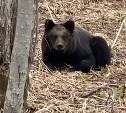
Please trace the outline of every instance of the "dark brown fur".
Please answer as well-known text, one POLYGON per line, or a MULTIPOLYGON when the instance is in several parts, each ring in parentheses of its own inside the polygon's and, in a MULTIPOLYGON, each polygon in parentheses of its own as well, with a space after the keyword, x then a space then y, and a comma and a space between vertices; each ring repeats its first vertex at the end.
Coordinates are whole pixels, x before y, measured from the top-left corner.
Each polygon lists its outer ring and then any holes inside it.
POLYGON ((109 65, 110 63, 110 51, 108 46, 106 42, 103 38, 99 37, 96 37, 92 35, 88 32, 84 30, 81 28, 75 26, 73 21, 70 20, 64 23, 59 24, 55 24, 52 20, 46 20, 45 27, 45 31, 44 36, 42 42, 42 55, 44 63, 50 68, 53 69, 57 68, 66 64, 73 66, 73 69, 76 70, 80 70, 84 72, 89 72, 91 68, 94 69, 102 67, 105 67, 105 65, 109 65))

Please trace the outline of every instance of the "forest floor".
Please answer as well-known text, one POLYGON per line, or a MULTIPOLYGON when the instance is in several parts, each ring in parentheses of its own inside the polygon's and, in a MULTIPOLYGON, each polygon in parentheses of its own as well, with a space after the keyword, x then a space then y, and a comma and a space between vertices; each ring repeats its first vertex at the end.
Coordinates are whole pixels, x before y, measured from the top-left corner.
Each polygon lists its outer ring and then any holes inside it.
POLYGON ((121 27, 122 22, 124 18, 126 19, 126 0, 47 0, 49 1, 39 0, 39 18, 38 41, 36 49, 34 61, 31 68, 30 75, 30 88, 28 94, 28 105, 29 109, 25 112, 30 113, 126 113, 126 20, 121 27), (87 30, 93 34, 99 34, 103 36, 111 47, 112 56, 111 60, 111 65, 99 72, 97 71, 91 71, 90 73, 86 74, 78 71, 74 72, 67 70, 61 71, 51 72, 44 66, 42 62, 41 51, 41 40, 43 35, 44 29, 44 24, 45 20, 51 18, 50 13, 51 11, 52 16, 56 22, 60 21, 64 21, 72 18, 75 22, 77 26, 80 26, 87 30), (113 47, 112 46, 117 35, 119 37, 113 47), (119 36, 118 33, 119 29, 121 30, 119 36))

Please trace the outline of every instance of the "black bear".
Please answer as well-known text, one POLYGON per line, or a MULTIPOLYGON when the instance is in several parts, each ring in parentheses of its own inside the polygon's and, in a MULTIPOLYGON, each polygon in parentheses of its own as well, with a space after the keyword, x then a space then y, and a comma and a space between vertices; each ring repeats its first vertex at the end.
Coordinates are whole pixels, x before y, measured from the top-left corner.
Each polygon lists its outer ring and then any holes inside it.
POLYGON ((58 68, 66 64, 72 66, 74 70, 81 70, 82 72, 86 72, 86 73, 90 71, 90 69, 100 69, 100 68, 110 64, 110 50, 108 46, 106 41, 102 38, 97 36, 94 36, 85 30, 82 29, 82 28, 75 26, 75 24, 73 20, 69 20, 65 22, 57 24, 52 21, 53 20, 47 19, 45 23, 45 30, 44 35, 42 41, 42 55, 43 61, 49 68, 53 70, 58 68))

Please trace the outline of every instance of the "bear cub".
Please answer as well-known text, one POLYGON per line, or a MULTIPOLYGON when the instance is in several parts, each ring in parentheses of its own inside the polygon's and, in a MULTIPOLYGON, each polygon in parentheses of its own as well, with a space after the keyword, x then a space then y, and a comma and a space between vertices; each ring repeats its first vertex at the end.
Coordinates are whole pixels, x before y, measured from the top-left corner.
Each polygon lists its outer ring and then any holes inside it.
POLYGON ((99 70, 103 67, 110 64, 110 50, 108 46, 106 41, 102 38, 98 36, 94 36, 85 30, 79 27, 75 26, 75 24, 73 20, 69 20, 63 23, 61 23, 57 24, 52 21, 53 20, 47 19, 45 23, 45 30, 44 35, 42 41, 42 55, 43 61, 49 68, 50 69, 54 70, 65 65, 66 64, 72 66, 74 70, 78 71, 81 70, 81 71, 86 73, 90 71, 90 69, 99 70))

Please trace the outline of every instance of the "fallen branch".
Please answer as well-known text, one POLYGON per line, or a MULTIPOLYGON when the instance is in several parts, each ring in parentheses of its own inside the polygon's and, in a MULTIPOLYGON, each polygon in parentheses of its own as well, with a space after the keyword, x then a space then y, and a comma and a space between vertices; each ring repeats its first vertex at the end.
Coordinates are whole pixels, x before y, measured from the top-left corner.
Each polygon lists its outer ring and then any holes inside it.
POLYGON ((48 4, 47 0, 45 0, 46 4, 45 2, 46 7, 48 10, 52 20, 53 20, 54 24, 55 22, 55 21, 53 17, 49 7, 48 4))
POLYGON ((125 25, 125 17, 122 21, 121 25, 118 31, 115 39, 111 47, 112 49, 115 45, 115 43, 116 43, 119 36, 122 29, 123 25, 125 25))
POLYGON ((106 87, 102 85, 102 86, 99 87, 92 91, 91 90, 88 94, 84 94, 83 93, 82 98, 88 98, 88 97, 93 95, 95 93, 99 91, 103 88, 106 87))

